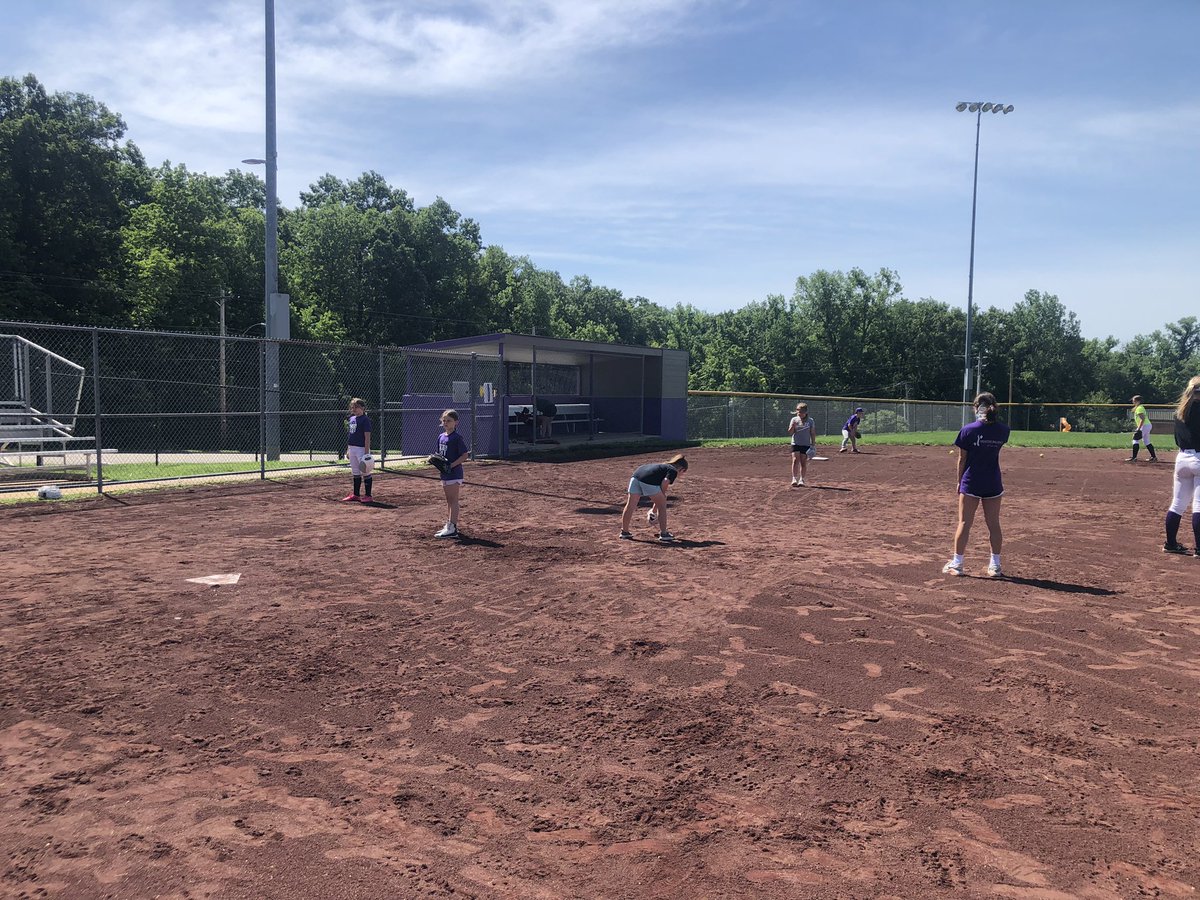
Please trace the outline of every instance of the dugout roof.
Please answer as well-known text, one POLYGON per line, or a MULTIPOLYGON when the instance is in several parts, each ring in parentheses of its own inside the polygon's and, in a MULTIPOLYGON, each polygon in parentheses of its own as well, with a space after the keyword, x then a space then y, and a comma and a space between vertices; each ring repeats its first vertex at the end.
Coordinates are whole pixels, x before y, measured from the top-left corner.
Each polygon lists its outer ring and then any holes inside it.
POLYGON ((484 335, 412 345, 412 349, 424 349, 497 356, 508 362, 533 363, 535 350, 537 363, 567 365, 586 365, 593 354, 641 357, 661 357, 665 354, 681 352, 649 347, 553 338, 544 336, 504 333, 495 333, 484 335))

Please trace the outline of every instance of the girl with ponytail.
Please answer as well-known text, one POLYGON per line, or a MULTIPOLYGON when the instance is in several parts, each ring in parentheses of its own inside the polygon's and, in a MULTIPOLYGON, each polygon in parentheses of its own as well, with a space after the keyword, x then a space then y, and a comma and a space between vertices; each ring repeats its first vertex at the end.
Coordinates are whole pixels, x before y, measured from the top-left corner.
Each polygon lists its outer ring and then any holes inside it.
POLYGON ((1002 530, 1000 524, 1000 511, 1003 488, 998 456, 1010 433, 1009 426, 999 421, 998 405, 993 394, 984 391, 975 398, 973 406, 977 419, 960 430, 954 444, 959 448, 958 475, 958 518, 952 559, 943 567, 943 573, 959 576, 964 574, 963 558, 976 510, 982 504, 990 538, 991 554, 987 574, 991 577, 1001 577, 1002 530))

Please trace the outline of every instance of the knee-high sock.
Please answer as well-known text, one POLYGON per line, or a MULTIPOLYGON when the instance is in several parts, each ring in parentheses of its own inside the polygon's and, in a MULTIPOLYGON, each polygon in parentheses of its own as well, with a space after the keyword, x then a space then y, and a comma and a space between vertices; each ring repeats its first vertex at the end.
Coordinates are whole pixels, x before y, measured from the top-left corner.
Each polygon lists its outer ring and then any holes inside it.
POLYGON ((1140 448, 1139 444, 1135 442, 1132 446, 1131 458, 1136 459, 1139 453, 1140 448))
POLYGON ((1194 511, 1192 515, 1192 526, 1195 543, 1195 547, 1198 553, 1200 553, 1200 511, 1194 511))
POLYGON ((1168 511, 1165 520, 1166 544, 1170 546, 1177 543, 1178 533, 1182 518, 1180 514, 1168 511))
POLYGON ((356 497, 360 495, 361 490, 362 476, 353 476, 353 493, 356 497))
POLYGON ((365 495, 369 497, 372 496, 372 488, 373 476, 367 475, 364 480, 365 484, 365 495))

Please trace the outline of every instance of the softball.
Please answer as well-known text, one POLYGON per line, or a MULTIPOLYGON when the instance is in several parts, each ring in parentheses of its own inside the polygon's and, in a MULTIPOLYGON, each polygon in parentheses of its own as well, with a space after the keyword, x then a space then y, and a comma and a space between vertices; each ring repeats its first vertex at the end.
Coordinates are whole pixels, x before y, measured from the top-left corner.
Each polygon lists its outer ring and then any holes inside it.
POLYGON ((1044 457, 1045 455, 1044 453, 1040 453, 1039 455, 1040 457, 1044 457))

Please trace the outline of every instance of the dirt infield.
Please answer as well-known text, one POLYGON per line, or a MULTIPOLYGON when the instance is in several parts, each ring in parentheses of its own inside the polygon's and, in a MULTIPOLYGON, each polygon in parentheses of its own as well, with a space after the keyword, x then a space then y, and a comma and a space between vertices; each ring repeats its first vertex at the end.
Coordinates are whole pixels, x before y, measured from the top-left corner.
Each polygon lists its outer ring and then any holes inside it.
MULTIPOLYGON (((952 533, 954 461, 945 448, 872 448, 811 464, 811 488, 789 488, 787 449, 697 450, 670 503, 677 546, 658 545, 642 519, 634 543, 616 540, 625 481, 643 457, 566 463, 502 463, 469 469, 460 541, 434 540, 444 509, 433 474, 379 476, 374 508, 338 503, 345 479, 241 485, 0 511, 0 773, 0 895, 10 897, 419 898, 1066 898, 1196 897, 1200 872, 1200 559, 1160 553, 1171 465, 1122 466, 1111 451, 1006 450, 1006 580, 941 576, 952 533), (237 586, 203 587, 186 578, 241 572, 237 586)), ((983 573, 987 543, 981 520, 971 540, 967 572, 983 573)))

